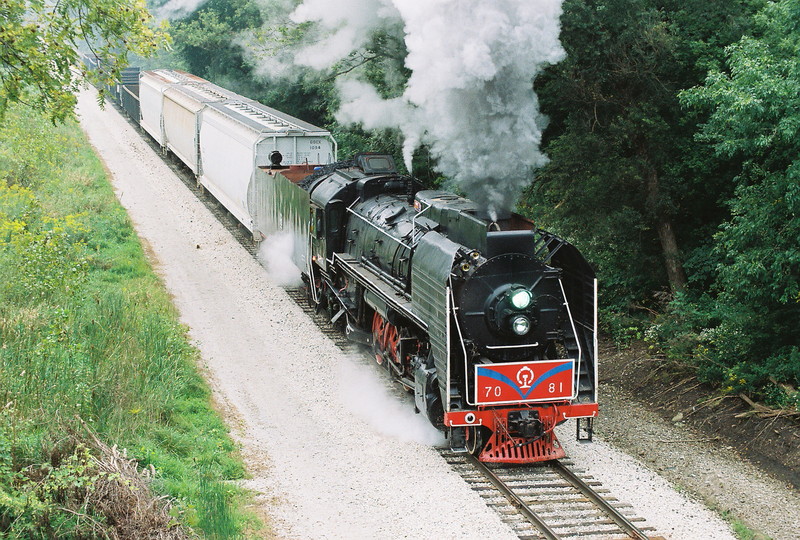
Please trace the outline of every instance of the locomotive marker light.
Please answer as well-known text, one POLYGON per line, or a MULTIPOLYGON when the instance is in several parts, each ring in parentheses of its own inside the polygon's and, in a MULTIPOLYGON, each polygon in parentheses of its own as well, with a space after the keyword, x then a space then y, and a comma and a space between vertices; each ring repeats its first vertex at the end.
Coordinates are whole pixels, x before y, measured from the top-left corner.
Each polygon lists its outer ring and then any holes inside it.
POLYGON ((533 312, 535 305, 533 294, 529 289, 518 284, 510 287, 503 291, 503 287, 493 294, 494 300, 490 302, 490 308, 487 314, 492 320, 494 326, 498 331, 522 338, 530 333, 537 322, 533 312))

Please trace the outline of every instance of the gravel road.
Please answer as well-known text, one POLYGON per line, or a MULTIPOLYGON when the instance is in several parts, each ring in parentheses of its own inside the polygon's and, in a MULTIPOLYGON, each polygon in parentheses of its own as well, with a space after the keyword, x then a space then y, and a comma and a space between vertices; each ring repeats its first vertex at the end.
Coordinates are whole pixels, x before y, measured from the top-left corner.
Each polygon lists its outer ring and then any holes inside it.
MULTIPOLYGON (((316 328, 280 287, 271 282, 264 269, 246 252, 112 107, 99 110, 93 89, 80 95, 79 109, 82 126, 112 175, 113 185, 173 298, 203 359, 206 375, 237 439, 241 442, 246 465, 252 477, 246 485, 255 491, 263 514, 271 520, 274 536, 282 538, 515 538, 512 532, 446 464, 431 446, 441 442, 440 436, 376 372, 360 360, 344 354, 316 328)), ((571 423, 560 435, 576 465, 589 470, 660 533, 674 539, 733 539, 728 527, 714 513, 671 488, 667 482, 630 457, 605 444, 581 445, 570 443, 574 427, 571 423)))

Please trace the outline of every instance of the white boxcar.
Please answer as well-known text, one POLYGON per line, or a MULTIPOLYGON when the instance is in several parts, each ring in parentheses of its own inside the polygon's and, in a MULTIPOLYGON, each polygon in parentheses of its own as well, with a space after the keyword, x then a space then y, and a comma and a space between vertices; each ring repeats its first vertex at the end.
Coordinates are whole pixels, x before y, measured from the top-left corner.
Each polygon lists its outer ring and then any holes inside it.
POLYGON ((247 198, 258 167, 270 167, 273 152, 281 152, 281 165, 317 164, 321 165, 334 162, 336 158, 336 145, 329 132, 255 102, 243 101, 211 103, 203 110, 200 131, 200 148, 202 163, 199 181, 211 193, 251 232, 258 238, 254 223, 255 208, 251 208, 247 198))
POLYGON ((266 214, 276 212, 270 205, 282 204, 281 200, 276 200, 274 187, 263 181, 267 175, 257 175, 259 167, 328 164, 336 161, 336 144, 329 132, 184 72, 169 70, 143 71, 140 79, 141 125, 163 147, 169 149, 195 173, 199 184, 204 187, 259 240, 277 230, 272 220, 264 221, 266 214), (255 219, 260 212, 262 220, 255 219))
POLYGON ((232 101, 241 98, 236 93, 230 92, 204 80, 187 82, 173 85, 165 89, 163 93, 163 104, 162 117, 165 140, 165 145, 189 167, 196 175, 200 175, 201 161, 199 139, 201 118, 203 109, 210 103, 232 101))
POLYGON ((181 71, 162 69, 142 73, 140 79, 140 101, 142 105, 141 126, 164 148, 168 148, 186 164, 195 174, 199 174, 199 113, 204 108, 206 103, 242 99, 238 95, 221 88, 203 79, 181 71))
POLYGON ((165 70, 157 70, 153 71, 145 71, 140 74, 139 95, 141 114, 141 125, 162 147, 166 147, 166 140, 163 128, 162 112, 163 108, 163 94, 166 89, 178 83, 181 79, 176 72, 165 70))

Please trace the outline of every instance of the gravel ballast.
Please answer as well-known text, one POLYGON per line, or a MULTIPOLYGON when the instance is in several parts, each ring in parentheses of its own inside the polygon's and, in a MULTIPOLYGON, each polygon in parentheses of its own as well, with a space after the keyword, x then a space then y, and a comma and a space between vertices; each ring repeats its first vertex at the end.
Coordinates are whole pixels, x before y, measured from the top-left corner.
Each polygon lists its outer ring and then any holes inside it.
MULTIPOLYGON (((281 288, 271 282, 264 268, 245 251, 117 111, 109 106, 101 112, 92 89, 81 93, 79 106, 82 126, 111 173, 117 195, 129 213, 200 352, 208 378, 239 442, 251 476, 246 485, 255 491, 263 513, 270 518, 275 536, 283 538, 516 538, 511 530, 440 457, 433 447, 443 439, 412 409, 410 402, 361 360, 344 353, 322 334, 281 288)), ((620 501, 633 505, 636 512, 668 539, 733 539, 726 524, 705 507, 671 488, 668 483, 628 456, 603 443, 580 445, 573 443, 574 424, 570 423, 560 435, 577 468, 584 468, 605 484, 620 501)))

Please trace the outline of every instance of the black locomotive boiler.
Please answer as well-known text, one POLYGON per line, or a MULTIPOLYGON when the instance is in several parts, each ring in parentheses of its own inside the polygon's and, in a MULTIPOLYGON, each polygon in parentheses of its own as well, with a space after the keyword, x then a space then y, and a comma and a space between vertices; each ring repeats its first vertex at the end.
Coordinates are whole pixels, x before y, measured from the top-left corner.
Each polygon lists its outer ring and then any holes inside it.
MULTIPOLYGON (((340 323, 351 338, 371 346, 376 358, 399 382, 414 392, 416 409, 447 434, 454 449, 476 453, 482 461, 525 463, 559 458, 564 455, 552 428, 570 418, 578 419, 578 439, 591 439, 592 420, 597 414, 596 280, 593 271, 575 247, 554 235, 535 228, 531 222, 514 213, 493 222, 473 202, 444 191, 423 190, 415 178, 398 175, 391 156, 361 153, 352 161, 329 166, 293 183, 308 193, 308 243, 296 251, 312 301, 329 312, 333 323, 340 323)), ((291 175, 272 170, 275 181, 289 181, 291 175)))

